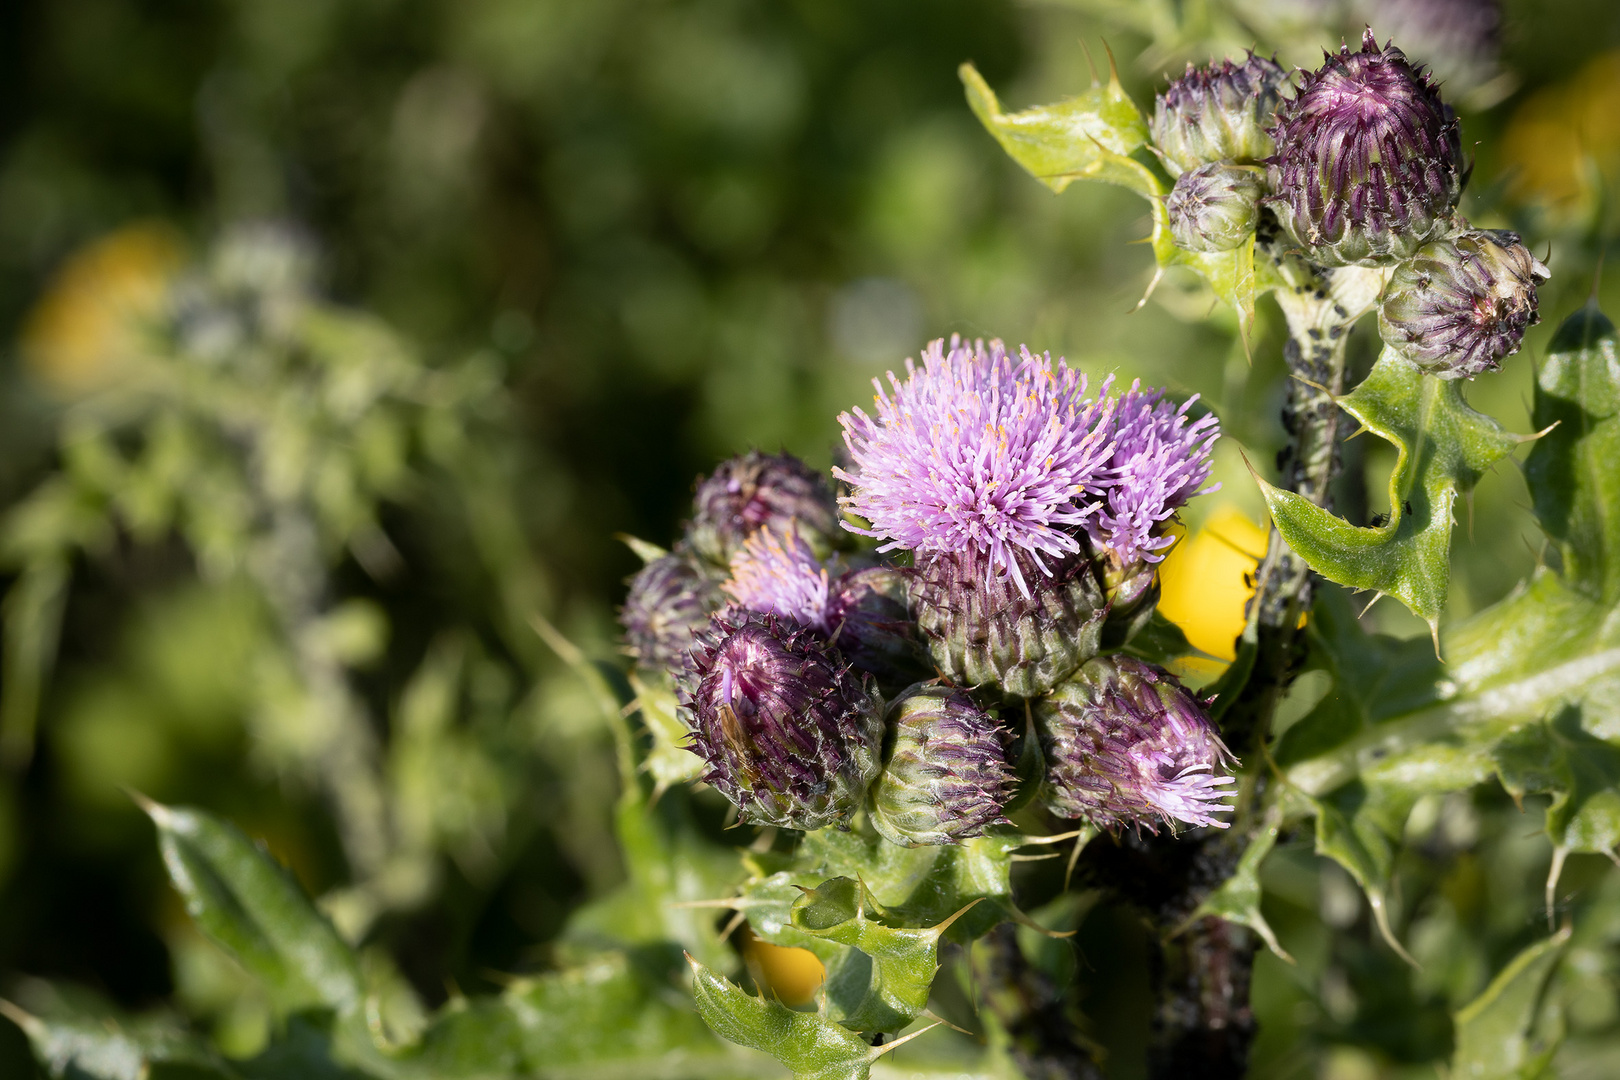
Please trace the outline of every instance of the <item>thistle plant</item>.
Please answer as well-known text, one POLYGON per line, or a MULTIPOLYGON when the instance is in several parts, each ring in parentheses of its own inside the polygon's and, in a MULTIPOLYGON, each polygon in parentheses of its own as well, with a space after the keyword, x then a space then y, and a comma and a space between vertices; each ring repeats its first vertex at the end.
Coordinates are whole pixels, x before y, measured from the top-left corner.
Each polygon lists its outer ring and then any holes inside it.
MULTIPOLYGON (((364 1077, 753 1076, 864 1080, 891 1067, 927 1075, 1103 1077, 1110 1066, 1058 985, 1064 978, 1107 989, 1106 974, 1062 960, 1063 923, 1104 902, 1142 926, 1153 1015, 1145 1070, 1157 1078, 1246 1075, 1258 1032, 1251 987, 1274 974, 1263 948, 1310 986, 1310 1040, 1390 1046, 1368 1032, 1422 1025, 1366 1007, 1336 957, 1365 903, 1361 980, 1431 988, 1445 1036, 1399 1041, 1405 1060, 1461 1078, 1546 1076, 1598 971, 1612 972, 1612 928, 1558 888, 1571 857, 1620 852, 1619 574, 1608 567, 1620 545, 1620 363, 1614 326, 1591 304, 1565 318, 1536 370, 1535 436, 1513 435, 1463 396, 1519 352, 1550 271, 1512 231, 1478 228, 1458 211, 1469 175, 1458 118, 1425 70, 1370 31, 1301 72, 1252 53, 1192 67, 1163 89, 1150 119, 1111 76, 1063 102, 1009 113, 971 64, 960 69, 970 108, 1015 161, 1056 193, 1083 179, 1121 185, 1145 198, 1154 274, 1194 277, 1233 310, 1244 351, 1264 347, 1256 306, 1271 296, 1283 319, 1285 445, 1267 476, 1250 467, 1272 522, 1231 659, 1215 673, 1159 609, 1166 561, 1214 481, 1217 450, 1237 424, 1202 400, 1001 341, 938 337, 875 380, 873 402, 824 419, 844 447, 825 473, 788 453, 742 452, 701 477, 679 535, 630 542, 642 562, 619 612, 626 665, 595 662, 535 611, 529 621, 589 692, 615 745, 624 881, 576 912, 552 949, 558 965, 433 1014, 399 1005, 361 952, 245 835, 205 812, 147 804, 171 877, 200 928, 266 985, 286 1028, 246 1075, 282 1077, 288 1060, 364 1077), (1491 795, 1544 809, 1545 918, 1507 920, 1462 976, 1446 965, 1462 933, 1432 913, 1459 885, 1431 864, 1476 842, 1444 809, 1491 795), (1498 604, 1445 624, 1453 513, 1485 472, 1528 442, 1524 465, 1548 548, 1530 577, 1498 604), (1349 420, 1395 449, 1385 513, 1360 526, 1335 512, 1349 420), (1367 631, 1348 590, 1393 597, 1432 631, 1411 641, 1367 631), (791 1002, 760 958, 788 955, 815 969, 817 989, 791 1002), (1347 342, 1365 315, 1383 350, 1358 380, 1347 342), (1323 887, 1288 900, 1303 865, 1323 887)), ((183 1032, 151 1038, 13 1008, 41 1060, 87 1071, 111 1046, 149 1070, 175 1065, 229 1078, 237 1067, 183 1032)), ((1589 892, 1614 886, 1583 870, 1589 892)))

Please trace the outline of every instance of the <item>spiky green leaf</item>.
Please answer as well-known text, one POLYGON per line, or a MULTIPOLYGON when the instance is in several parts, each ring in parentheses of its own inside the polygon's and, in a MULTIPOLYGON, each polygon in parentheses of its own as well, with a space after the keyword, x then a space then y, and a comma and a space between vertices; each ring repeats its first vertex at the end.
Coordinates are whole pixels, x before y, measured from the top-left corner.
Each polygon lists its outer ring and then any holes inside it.
POLYGON ((1338 403, 1370 431, 1393 444, 1399 453, 1387 487, 1391 511, 1384 525, 1357 527, 1299 495, 1259 481, 1274 523, 1291 548, 1324 578, 1352 587, 1394 596, 1436 630, 1449 585, 1449 552, 1455 502, 1471 491, 1483 472, 1511 452, 1524 438, 1506 432, 1496 421, 1470 408, 1462 397, 1461 380, 1444 380, 1426 374, 1391 350, 1385 351, 1363 383, 1338 403))
POLYGON ((1146 121, 1111 71, 1109 81, 1056 103, 1012 113, 1004 113, 997 96, 970 62, 958 68, 971 109, 1012 159, 1057 193, 1076 180, 1089 179, 1121 185, 1151 197, 1160 193, 1160 184, 1150 169, 1128 156, 1146 143, 1149 133, 1146 121))

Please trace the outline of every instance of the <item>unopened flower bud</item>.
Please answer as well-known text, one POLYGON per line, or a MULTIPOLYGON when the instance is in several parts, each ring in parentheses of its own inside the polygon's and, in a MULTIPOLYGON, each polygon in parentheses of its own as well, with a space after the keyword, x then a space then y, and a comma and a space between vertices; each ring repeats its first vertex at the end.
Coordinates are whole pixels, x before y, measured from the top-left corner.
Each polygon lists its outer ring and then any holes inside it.
POLYGON ((1166 671, 1128 656, 1112 655, 1091 660, 1070 680, 1033 705, 1047 760, 1046 784, 1041 795, 1046 806, 1060 816, 1086 819, 1111 831, 1139 825, 1155 832, 1158 823, 1226 827, 1217 815, 1228 812, 1231 757, 1198 702, 1166 671))
POLYGON ((1215 162, 1185 171, 1178 178, 1165 203, 1172 238, 1180 248, 1200 252, 1230 251, 1243 243, 1255 232, 1260 197, 1264 194, 1264 178, 1257 168, 1215 162))
POLYGON ((881 700, 820 633, 783 618, 732 607, 717 613, 690 655, 678 689, 693 728, 692 750, 708 763, 703 778, 739 808, 741 821, 807 830, 842 823, 864 802, 868 787, 879 770, 882 737, 881 700))
POLYGON ((983 834, 988 827, 998 822, 1012 793, 1013 777, 997 723, 960 689, 925 685, 912 688, 889 708, 887 719, 891 741, 882 772, 872 787, 870 802, 873 825, 886 840, 906 847, 954 844, 983 834))
POLYGON ((1238 65, 1228 60, 1195 69, 1190 63, 1184 76, 1172 82, 1164 94, 1158 96, 1152 126, 1153 139, 1173 174, 1209 163, 1224 161, 1261 162, 1275 150, 1269 129, 1289 76, 1276 61, 1251 54, 1238 65))
POLYGON ((1471 377, 1499 367, 1501 359, 1518 351, 1526 329, 1538 321, 1537 286, 1550 272, 1521 242, 1517 235, 1509 231, 1466 230, 1428 244, 1396 269, 1386 289, 1379 315, 1379 329, 1385 343, 1422 369, 1443 378, 1471 377))
POLYGON ((1069 676, 1099 649, 1107 603, 1086 550, 1048 561, 1044 572, 1031 555, 1017 548, 1009 552, 1029 591, 1022 591, 1008 568, 971 547, 962 551, 919 554, 911 595, 918 622, 938 670, 957 683, 969 686, 994 686, 1011 697, 1028 698, 1040 695, 1069 676))
POLYGON ((934 675, 926 649, 909 614, 907 572, 895 568, 879 566, 849 571, 834 582, 828 607, 829 631, 836 646, 858 670, 871 674, 883 690, 896 690, 934 675))
POLYGON ((1457 121, 1426 73, 1408 63, 1402 51, 1390 45, 1380 50, 1369 29, 1358 53, 1343 47, 1316 72, 1306 74, 1298 94, 1280 105, 1275 129, 1276 151, 1267 164, 1272 195, 1266 200, 1284 229, 1313 262, 1328 265, 1392 265, 1452 228, 1451 217, 1466 179, 1457 121))
POLYGON ((698 554, 723 567, 750 536, 763 527, 785 536, 795 530, 820 559, 830 555, 839 534, 837 506, 826 480, 792 455, 770 455, 753 450, 721 464, 712 475, 699 482, 695 496, 693 517, 687 528, 687 541, 698 554))
POLYGON ((680 668, 697 635, 724 601, 718 575, 686 551, 678 549, 645 565, 631 580, 630 590, 619 616, 625 631, 626 650, 645 668, 680 668))

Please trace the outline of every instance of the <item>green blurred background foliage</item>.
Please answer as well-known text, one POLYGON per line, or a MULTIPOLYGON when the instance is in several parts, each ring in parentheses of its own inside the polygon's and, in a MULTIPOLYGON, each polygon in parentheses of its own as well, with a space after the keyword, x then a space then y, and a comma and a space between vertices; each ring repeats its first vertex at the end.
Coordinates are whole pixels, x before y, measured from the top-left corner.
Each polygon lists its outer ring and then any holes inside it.
MULTIPOLYGON (((85 983, 130 1009, 174 996, 232 1052, 255 1047, 269 1016, 248 982, 192 929, 165 882, 147 823, 120 789, 211 808, 243 824, 431 1002, 495 985, 491 971, 543 966, 568 910, 623 877, 611 836, 612 750, 588 693, 527 631, 526 611, 541 611, 596 657, 614 652, 613 609, 637 560, 612 534, 671 540, 696 474, 749 445, 830 461, 837 411, 865 399, 869 380, 939 334, 1009 337, 1102 371, 1202 394, 1224 420, 1224 504, 1261 518, 1236 448, 1265 463, 1280 444, 1280 319, 1263 304, 1251 362, 1210 294, 1173 277, 1134 315, 1152 271, 1146 208, 1128 191, 1085 184, 1055 198, 1008 162, 964 106, 955 67, 970 58, 1013 107, 1079 90, 1104 37, 1135 100, 1148 105, 1164 71, 1256 42, 1308 65, 1330 24, 1356 21, 1347 5, 871 0, 457 0, 22 0, 0 16, 0 506, 20 505, 53 472, 94 493, 114 528, 94 535, 8 526, 7 574, 24 572, 42 534, 68 575, 58 657, 40 693, 38 735, 0 776, 0 976, 85 983), (346 337, 330 354, 388 354, 400 435, 381 450, 383 479, 334 497, 291 497, 323 535, 297 571, 308 596, 293 614, 271 577, 221 565, 172 509, 140 517, 138 481, 207 504, 190 474, 156 475, 164 423, 189 416, 205 433, 229 410, 203 393, 131 411, 139 358, 196 356, 190 344, 72 337, 95 314, 68 302, 146 280, 221 291, 232 241, 295 260, 296 328, 260 338, 287 365, 320 353, 319 330, 346 337), (375 798, 380 847, 369 856, 333 807, 348 796, 323 747, 284 744, 296 721, 264 716, 277 657, 289 664, 288 693, 342 700, 375 798), (129 467, 98 475, 97 438, 129 467), (73 256, 109 234, 122 244, 86 262, 73 256)), ((1535 930, 1546 846, 1503 796, 1482 791, 1414 811, 1406 940, 1424 968, 1414 974, 1378 942, 1350 879, 1292 841, 1267 864, 1267 914, 1299 967, 1260 958, 1255 1075, 1397 1076, 1447 1052, 1449 1017, 1535 930)), ((1526 431, 1533 360, 1555 323, 1583 299, 1620 226, 1611 195, 1620 177, 1620 13, 1604 0, 1509 3, 1499 70, 1454 73, 1478 162, 1463 210, 1480 227, 1515 227, 1552 252, 1541 326, 1503 373, 1469 387, 1474 405, 1526 431)), ((1145 1039, 1145 978, 1129 975, 1141 942, 1127 912, 1103 904, 1066 915, 1083 922, 1076 1000, 1127 1077, 1145 1039), (1106 995, 1084 972, 1127 972, 1106 995)), ((1451 618, 1494 602, 1535 563, 1540 545, 1519 471, 1501 467, 1476 492, 1474 534, 1455 545, 1451 618)), ((1596 858, 1574 856, 1563 881, 1593 911, 1572 947, 1591 953, 1576 1030, 1614 1031, 1620 884, 1596 858)), ((1371 518, 1392 453, 1356 441, 1340 506, 1351 520, 1371 518)), ((342 416, 324 427, 295 387, 288 413, 338 451, 362 457, 342 416)), ((20 1035, 0 1020, 0 1072, 27 1075, 20 1035)), ((1380 629, 1411 635, 1422 627, 1389 604, 1372 615, 1380 629)), ((1051 970, 1068 978, 1073 955, 1042 946, 1051 970)), ((225 564, 250 547, 251 530, 222 542, 225 564)), ((1377 337, 1365 326, 1355 347, 1364 372, 1377 337)), ((1620 310, 1620 279, 1611 274, 1601 299, 1620 310)), ((231 491, 263 494, 249 468, 231 491)))

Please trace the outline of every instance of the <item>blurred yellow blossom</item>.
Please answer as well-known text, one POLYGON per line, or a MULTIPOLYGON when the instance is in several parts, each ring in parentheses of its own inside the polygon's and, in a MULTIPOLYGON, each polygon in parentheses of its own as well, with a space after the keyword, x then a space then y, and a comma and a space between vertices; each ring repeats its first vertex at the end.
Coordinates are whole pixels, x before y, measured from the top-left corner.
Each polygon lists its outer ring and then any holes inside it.
POLYGON ((1253 591, 1254 572, 1266 549, 1267 532, 1230 502, 1216 506, 1201 528, 1183 539, 1163 562, 1160 572, 1161 588, 1160 611, 1179 626, 1197 649, 1230 662, 1235 656, 1235 641, 1245 626, 1245 606, 1253 591))
POLYGON ((774 993, 785 1005, 794 1006, 808 1004, 825 979, 825 969, 814 953, 802 948, 777 946, 756 937, 745 924, 739 931, 743 936, 743 953, 750 973, 763 988, 774 993))
POLYGON ((158 313, 183 259, 183 245, 176 231, 166 223, 147 221, 126 225, 82 247, 62 265, 26 320, 21 337, 21 352, 34 374, 59 393, 80 394, 103 385, 141 346, 142 325, 158 313))
POLYGON ((1513 116, 1502 139, 1504 163, 1512 178, 1512 194, 1517 200, 1538 205, 1560 222, 1579 224, 1588 221, 1600 208, 1602 186, 1620 183, 1620 49, 1599 54, 1566 81, 1542 89, 1521 104, 1513 116))

